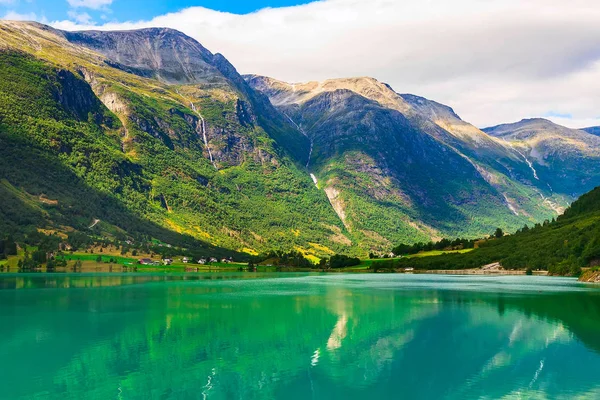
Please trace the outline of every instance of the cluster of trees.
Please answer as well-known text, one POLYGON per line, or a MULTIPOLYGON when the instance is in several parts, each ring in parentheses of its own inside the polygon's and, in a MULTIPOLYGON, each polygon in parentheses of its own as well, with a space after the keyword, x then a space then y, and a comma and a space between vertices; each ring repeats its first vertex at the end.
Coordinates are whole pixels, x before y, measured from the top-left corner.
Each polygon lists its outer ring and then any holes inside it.
POLYGON ((358 258, 345 255, 336 254, 332 256, 328 259, 327 258, 321 259, 319 264, 319 268, 330 269, 337 269, 355 266, 359 265, 362 261, 358 258))
POLYGON ((454 240, 444 239, 437 242, 417 243, 412 245, 400 244, 392 249, 394 255, 408 255, 415 254, 426 251, 441 250, 448 250, 467 249, 474 248, 475 244, 478 240, 472 239, 464 239, 458 238, 454 240))
POLYGON ((12 255, 17 255, 17 245, 15 241, 10 236, 3 239, 0 239, 0 259, 4 259, 12 255))
MULTIPOLYGON (((426 243, 422 242, 416 243, 412 245, 400 244, 392 249, 392 253, 396 256, 417 254, 421 252, 433 251, 452 250, 473 249, 476 243, 485 240, 485 238, 477 239, 456 238, 455 240, 444 238, 436 242, 431 241, 426 243)), ((493 234, 488 238, 494 238, 499 239, 505 236, 504 232, 501 228, 497 228, 493 234)), ((547 221, 544 223, 544 227, 551 222, 547 221)), ((523 229, 529 229, 526 225, 523 229)))
POLYGON ((301 253, 293 250, 288 252, 280 251, 271 251, 261 255, 253 257, 250 263, 253 265, 264 263, 266 262, 275 266, 302 268, 311 268, 315 265, 301 253))
POLYGON ((334 255, 329 258, 322 258, 316 266, 301 253, 297 251, 282 252, 280 251, 272 251, 252 258, 250 262, 250 266, 263 263, 265 262, 274 266, 304 268, 313 268, 317 267, 320 269, 339 269, 359 265, 362 261, 358 258, 357 258, 339 254, 334 255))

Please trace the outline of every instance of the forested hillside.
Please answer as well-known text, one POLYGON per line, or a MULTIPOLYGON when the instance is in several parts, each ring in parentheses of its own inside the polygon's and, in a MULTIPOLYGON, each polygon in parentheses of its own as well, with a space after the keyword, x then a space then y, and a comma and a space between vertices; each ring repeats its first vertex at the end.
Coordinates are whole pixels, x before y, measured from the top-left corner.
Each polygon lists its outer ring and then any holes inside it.
POLYGON ((489 239, 479 244, 479 248, 465 254, 449 254, 432 257, 402 259, 395 262, 393 268, 442 269, 454 269, 477 268, 493 263, 498 262, 506 269, 548 270, 551 274, 564 275, 578 275, 583 267, 600 265, 600 188, 596 188, 576 201, 563 215, 554 221, 523 228, 513 235, 489 239))

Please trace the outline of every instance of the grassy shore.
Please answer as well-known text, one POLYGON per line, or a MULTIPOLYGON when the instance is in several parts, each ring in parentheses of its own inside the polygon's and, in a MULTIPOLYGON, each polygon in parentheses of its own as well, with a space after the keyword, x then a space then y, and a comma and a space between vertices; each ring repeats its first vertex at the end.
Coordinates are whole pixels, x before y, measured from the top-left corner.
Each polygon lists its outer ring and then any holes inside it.
MULTIPOLYGON (((118 253, 115 249, 106 248, 101 252, 97 249, 91 249, 87 252, 77 252, 63 254, 56 258, 67 261, 67 267, 56 267, 55 272, 70 272, 76 270, 75 265, 79 265, 76 271, 87 272, 122 272, 126 271, 149 272, 232 272, 248 269, 248 263, 230 263, 216 262, 208 264, 184 263, 181 257, 176 257, 171 265, 143 265, 138 263, 143 258, 159 261, 156 254, 136 254, 135 256, 130 253, 123 255, 118 253)), ((417 273, 453 274, 470 275, 501 274, 524 275, 526 271, 486 271, 479 269, 469 269, 465 270, 413 271, 417 273)), ((328 270, 328 272, 369 272, 374 262, 389 260, 397 260, 402 258, 379 258, 377 259, 363 259, 359 265, 335 270, 328 270)), ((275 266, 259 266, 255 268, 257 272, 275 272, 279 271, 292 272, 324 272, 319 268, 279 268, 275 266)), ((444 251, 429 251, 403 257, 404 258, 418 258, 436 256, 455 253, 469 253, 472 249, 444 251)), ((6 271, 17 271, 19 259, 23 258, 24 252, 20 250, 19 255, 10 257, 6 260, 0 261, 0 265, 6 271)), ((533 273, 537 275, 545 275, 545 272, 533 273)), ((41 271, 45 272, 46 268, 42 266, 41 271)))
POLYGON ((457 250, 439 251, 435 250, 433 251, 423 252, 412 255, 408 255, 403 257, 393 258, 383 258, 367 259, 361 260, 361 264, 359 266, 349 267, 345 270, 360 270, 367 269, 371 268, 372 264, 377 261, 394 260, 398 260, 404 258, 418 258, 434 256, 438 256, 444 254, 453 254, 457 253, 459 254, 468 253, 474 249, 465 249, 463 250, 457 250))

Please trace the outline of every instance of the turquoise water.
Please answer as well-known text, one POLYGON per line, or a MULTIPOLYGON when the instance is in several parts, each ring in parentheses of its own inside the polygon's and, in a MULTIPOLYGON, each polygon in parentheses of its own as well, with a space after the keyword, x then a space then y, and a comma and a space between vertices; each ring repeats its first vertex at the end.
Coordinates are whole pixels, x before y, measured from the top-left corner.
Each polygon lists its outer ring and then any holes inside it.
POLYGON ((545 399, 600 398, 600 288, 585 286, 571 279, 536 277, 474 277, 411 275, 262 275, 258 274, 154 275, 19 275, 0 275, 0 398, 5 399, 420 399, 545 399))

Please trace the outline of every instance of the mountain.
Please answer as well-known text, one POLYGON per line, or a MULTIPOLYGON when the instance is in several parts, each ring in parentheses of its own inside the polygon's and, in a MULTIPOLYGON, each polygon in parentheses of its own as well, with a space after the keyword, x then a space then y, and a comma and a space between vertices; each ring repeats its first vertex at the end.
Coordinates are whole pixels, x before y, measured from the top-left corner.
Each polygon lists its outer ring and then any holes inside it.
MULTIPOLYGON (((390 86, 371 78, 339 79, 299 84, 291 84, 263 76, 247 75, 246 79, 251 86, 267 95, 274 106, 287 116, 311 141, 312 149, 307 167, 329 198, 349 231, 355 233, 358 241, 371 248, 410 240, 424 240, 445 236, 472 236, 480 232, 492 232, 497 225, 513 231, 528 223, 557 217, 574 197, 572 189, 565 192, 554 191, 548 186, 562 171, 539 178, 523 153, 511 143, 488 134, 463 120, 449 107, 415 95, 396 93, 390 86)), ((599 183, 600 176, 594 170, 589 178, 599 183)))
POLYGON ((207 255, 234 254, 239 258, 269 250, 297 250, 313 260, 336 253, 355 255, 386 251, 400 242, 410 243, 450 236, 476 237, 500 227, 507 231, 557 216, 584 189, 600 178, 592 164, 596 157, 575 138, 562 140, 560 156, 577 164, 566 171, 554 157, 544 166, 525 150, 528 145, 504 136, 489 134, 462 120, 451 108, 421 97, 396 93, 390 86, 371 78, 349 78, 293 85, 260 76, 241 76, 223 55, 215 54, 181 32, 163 28, 106 32, 95 31, 67 32, 36 23, 0 21, 0 233, 29 237, 48 233, 67 240, 79 233, 97 238, 157 242, 201 250, 207 255))
MULTIPOLYGON (((562 275, 580 275, 582 267, 597 266, 600 262, 600 186, 578 199, 555 221, 538 224, 531 228, 523 228, 515 234, 498 239, 479 242, 479 248, 465 254, 448 254, 440 256, 405 259, 394 262, 394 268, 445 269, 477 268, 497 262, 507 269, 515 269, 548 270, 551 274, 562 275)), ((589 279, 597 279, 598 273, 589 275, 589 279)))
POLYGON ((250 88, 229 62, 181 33, 166 28, 124 32, 62 32, 40 24, 2 21, 0 25, 0 195, 0 233, 25 234, 34 230, 65 236, 77 231, 96 236, 143 241, 154 239, 170 244, 205 249, 209 256, 216 251, 253 253, 276 248, 300 250, 309 256, 355 251, 351 236, 330 206, 326 195, 313 186, 311 178, 300 168, 310 143, 270 103, 267 98, 250 88))
POLYGON ((588 133, 598 136, 600 136, 600 127, 591 127, 582 129, 580 129, 588 133))
POLYGON ((484 129, 486 133, 507 142, 526 157, 537 177, 541 181, 547 182, 549 188, 554 192, 564 194, 575 198, 598 185, 597 177, 600 172, 600 137, 595 136, 581 130, 569 129, 544 119, 526 119, 517 123, 500 125, 495 127, 484 129))

